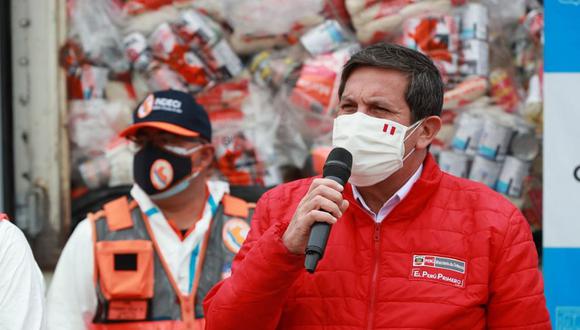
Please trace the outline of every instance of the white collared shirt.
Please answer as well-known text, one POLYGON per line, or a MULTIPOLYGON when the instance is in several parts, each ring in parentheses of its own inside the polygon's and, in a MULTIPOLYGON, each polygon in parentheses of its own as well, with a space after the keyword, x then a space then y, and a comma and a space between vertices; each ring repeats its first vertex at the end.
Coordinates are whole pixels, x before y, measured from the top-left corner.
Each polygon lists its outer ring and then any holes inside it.
MULTIPOLYGON (((59 259, 49 290, 47 300, 47 321, 49 330, 85 329, 87 323, 91 322, 98 303, 93 280, 94 266, 94 258, 92 232, 93 230, 90 221, 85 219, 78 225, 66 244, 59 259)), ((192 252, 201 241, 207 231, 213 215, 212 209, 219 205, 225 193, 229 192, 229 186, 226 182, 214 181, 208 181, 208 188, 210 197, 206 203, 203 214, 190 234, 182 240, 146 193, 135 184, 131 191, 131 195, 137 203, 142 212, 147 215, 150 221, 152 235, 158 243, 160 252, 169 268, 170 274, 175 280, 181 292, 185 294, 190 293, 191 279, 190 269, 196 270, 192 265, 192 252), (214 202, 213 207, 210 199, 214 202)))
POLYGON ((366 203, 360 193, 354 185, 352 185, 353 194, 355 199, 374 219, 376 223, 382 222, 390 213, 407 195, 410 191, 413 186, 420 177, 423 169, 422 163, 417 170, 397 192, 383 205, 378 214, 375 214, 366 203))
POLYGON ((134 185, 131 191, 131 195, 139 205, 140 209, 148 216, 150 224, 161 253, 180 289, 183 294, 188 294, 190 290, 191 278, 190 270, 197 268, 190 265, 191 257, 192 252, 203 239, 209 227, 215 209, 212 210, 212 205, 216 208, 223 196, 229 189, 227 183, 216 181, 208 182, 209 196, 213 202, 206 201, 202 216, 196 223, 193 231, 182 240, 171 226, 168 221, 145 192, 138 185, 134 185))

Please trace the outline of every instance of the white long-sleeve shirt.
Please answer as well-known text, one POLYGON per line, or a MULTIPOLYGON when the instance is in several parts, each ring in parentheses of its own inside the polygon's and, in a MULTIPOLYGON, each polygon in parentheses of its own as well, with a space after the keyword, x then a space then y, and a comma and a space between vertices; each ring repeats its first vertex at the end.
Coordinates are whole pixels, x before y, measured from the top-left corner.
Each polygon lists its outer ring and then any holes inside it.
POLYGON ((44 280, 41 272, 34 258, 28 242, 22 232, 13 224, 5 220, 0 220, 0 330, 30 330, 45 329, 44 315, 44 280))
MULTIPOLYGON (((86 219, 80 222, 66 244, 59 259, 48 293, 47 310, 48 330, 73 330, 86 329, 86 325, 92 321, 98 302, 93 280, 94 266, 94 258, 92 234, 92 227, 89 221, 86 219)), ((201 219, 197 222, 193 231, 182 241, 165 217, 140 187, 135 184, 131 191, 131 195, 139 206, 143 213, 147 214, 150 220, 152 233, 170 270, 171 275, 177 283, 183 294, 189 293, 191 281, 190 267, 192 250, 201 242, 208 229, 212 216, 212 205, 218 205, 224 194, 230 190, 227 183, 216 181, 208 181, 208 187, 211 198, 207 201, 201 219)))

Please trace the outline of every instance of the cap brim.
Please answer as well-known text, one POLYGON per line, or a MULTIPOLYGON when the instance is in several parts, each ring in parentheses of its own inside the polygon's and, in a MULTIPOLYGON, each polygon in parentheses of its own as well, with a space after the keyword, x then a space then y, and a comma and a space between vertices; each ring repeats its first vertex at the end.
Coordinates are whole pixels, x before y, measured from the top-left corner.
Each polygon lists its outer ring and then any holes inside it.
POLYGON ((171 133, 182 136, 191 137, 198 137, 199 133, 184 128, 176 125, 164 122, 159 122, 152 121, 148 122, 144 122, 132 125, 127 128, 118 135, 122 137, 126 137, 133 136, 139 129, 144 128, 154 128, 171 133))

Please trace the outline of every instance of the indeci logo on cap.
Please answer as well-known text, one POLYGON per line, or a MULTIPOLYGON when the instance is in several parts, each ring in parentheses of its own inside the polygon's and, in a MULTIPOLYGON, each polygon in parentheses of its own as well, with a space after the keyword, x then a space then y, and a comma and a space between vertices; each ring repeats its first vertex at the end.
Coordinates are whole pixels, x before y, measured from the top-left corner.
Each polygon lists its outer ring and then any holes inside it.
POLYGON ((172 112, 181 114, 182 112, 182 102, 178 100, 170 98, 161 98, 159 97, 155 99, 153 110, 159 110, 172 112))
POLYGON ((141 119, 147 116, 152 112, 155 101, 155 99, 154 95, 149 95, 143 102, 139 108, 137 114, 139 119, 140 118, 141 119))

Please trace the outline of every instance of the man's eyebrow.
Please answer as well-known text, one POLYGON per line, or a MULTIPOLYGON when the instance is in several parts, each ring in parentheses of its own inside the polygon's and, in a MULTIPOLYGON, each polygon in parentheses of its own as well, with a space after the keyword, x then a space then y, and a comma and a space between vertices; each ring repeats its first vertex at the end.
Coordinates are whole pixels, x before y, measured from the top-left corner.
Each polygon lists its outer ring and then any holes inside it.
POLYGON ((351 95, 345 95, 343 94, 340 99, 341 103, 343 101, 353 101, 353 99, 351 95))
POLYGON ((376 97, 370 97, 364 100, 365 102, 373 105, 377 105, 388 108, 392 110, 398 110, 401 108, 394 103, 383 97, 379 97, 375 96, 376 97))

